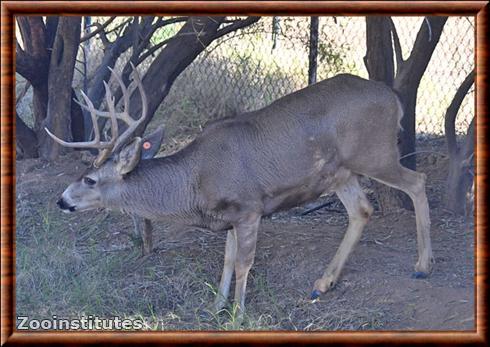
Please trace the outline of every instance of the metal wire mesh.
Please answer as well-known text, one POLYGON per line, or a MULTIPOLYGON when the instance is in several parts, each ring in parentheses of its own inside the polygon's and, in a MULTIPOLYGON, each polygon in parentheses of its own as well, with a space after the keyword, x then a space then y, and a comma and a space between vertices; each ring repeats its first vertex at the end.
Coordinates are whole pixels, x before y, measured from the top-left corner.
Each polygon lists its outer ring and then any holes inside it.
MULTIPOLYGON (((207 121, 263 107, 280 97, 306 86, 308 79, 308 56, 310 17, 263 17, 256 24, 216 40, 178 77, 169 94, 159 109, 149 129, 165 122, 168 136, 177 135, 187 131, 194 132, 203 126, 207 121)), ((447 22, 418 89, 416 116, 417 137, 436 137, 444 135, 444 115, 458 87, 474 66, 474 17, 450 17, 447 22)), ((364 17, 319 17, 319 35, 317 81, 342 73, 351 73, 367 78, 368 74, 363 59, 366 52, 366 25, 364 17)), ((393 17, 400 40, 404 59, 408 58, 418 32, 423 22, 423 17, 393 17)), ((456 131, 458 135, 465 134, 474 114, 474 87, 464 99, 456 120, 456 131)), ((102 61, 103 52, 100 41, 96 40, 90 42, 88 80, 102 61)), ((151 40, 155 44, 176 34, 182 23, 162 28, 151 40)), ((116 70, 121 70, 128 58, 130 52, 126 52, 116 65, 116 70)), ((76 72, 74 83, 81 89, 83 77, 76 72)), ((152 61, 150 57, 139 68, 144 71, 152 61)), ((31 112, 20 112, 21 116, 31 112)), ((23 104, 30 104, 24 100, 23 104)))
MULTIPOLYGON (((284 95, 306 86, 308 79, 309 17, 279 17, 275 23, 272 17, 263 17, 257 24, 216 41, 187 68, 175 83, 159 112, 166 123, 192 128, 200 126, 208 120, 225 116, 236 111, 245 111, 257 109, 284 95)), ((447 108, 461 82, 474 67, 474 17, 449 17, 418 90, 416 129, 419 136, 439 136, 444 134, 444 116, 447 108)), ((367 78, 368 74, 363 61, 366 50, 366 26, 364 17, 320 17, 319 28, 318 81, 343 72, 356 74, 367 78)), ((423 21, 423 17, 393 17, 400 39, 404 58, 408 57, 416 36, 423 21)), ((465 133, 474 113, 474 93, 472 89, 464 100, 457 118, 456 127, 458 135, 465 133)), ((155 122, 162 122, 161 116, 155 122)))

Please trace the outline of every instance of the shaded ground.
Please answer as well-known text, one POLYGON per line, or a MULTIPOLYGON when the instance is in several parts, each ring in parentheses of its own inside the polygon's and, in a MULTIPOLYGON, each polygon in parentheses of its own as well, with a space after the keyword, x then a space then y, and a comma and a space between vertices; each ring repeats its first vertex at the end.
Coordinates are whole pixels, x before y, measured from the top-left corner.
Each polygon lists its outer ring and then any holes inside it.
MULTIPOLYGON (((418 280, 410 278, 416 259, 415 217, 412 211, 375 212, 358 246, 350 258, 337 286, 314 303, 308 299, 313 283, 322 273, 339 245, 347 224, 347 216, 339 201, 335 200, 328 210, 324 209, 301 217, 305 207, 300 207, 264 220, 260 231, 255 264, 249 277, 247 296, 247 316, 243 329, 305 330, 474 330, 474 242, 473 223, 452 216, 443 210, 440 202, 446 162, 440 156, 420 155, 419 170, 428 173, 428 195, 431 209, 433 250, 436 262, 433 274, 428 279, 418 280)), ((95 316, 104 317, 116 316, 143 319, 149 329, 179 330, 190 329, 236 329, 231 311, 215 316, 205 315, 207 304, 213 301, 222 266, 225 234, 191 229, 184 231, 156 223, 157 250, 149 256, 142 258, 138 243, 134 239, 131 218, 115 212, 106 212, 66 215, 56 210, 55 201, 66 186, 82 171, 83 166, 76 152, 53 164, 46 164, 38 160, 17 161, 17 314, 38 318, 95 316)), ((337 197, 323 197, 323 202, 337 197)))

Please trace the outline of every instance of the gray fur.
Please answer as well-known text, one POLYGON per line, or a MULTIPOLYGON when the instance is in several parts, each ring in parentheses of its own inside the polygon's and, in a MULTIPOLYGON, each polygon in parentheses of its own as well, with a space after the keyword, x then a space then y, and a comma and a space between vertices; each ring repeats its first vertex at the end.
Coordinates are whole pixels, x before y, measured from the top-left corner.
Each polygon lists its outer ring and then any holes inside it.
MULTIPOLYGON (((173 220, 190 225, 205 227, 218 231, 233 229, 227 240, 225 267, 219 293, 228 295, 231 266, 235 264, 236 285, 235 300, 243 311, 247 275, 253 261, 257 231, 261 217, 283 209, 287 209, 315 199, 326 192, 337 192, 349 212, 349 226, 346 236, 332 262, 322 277, 315 284, 315 293, 324 292, 335 283, 348 256, 354 247, 373 209, 357 184, 357 175, 365 175, 408 193, 415 204, 419 247, 419 260, 416 266, 417 271, 429 273, 432 257, 429 233, 430 222, 424 188, 425 176, 401 167, 397 147, 397 135, 402 112, 400 104, 394 92, 383 84, 344 74, 323 81, 281 98, 263 109, 212 123, 188 146, 171 156, 142 161, 127 175, 119 175, 113 169, 119 165, 117 156, 87 175, 98 181, 99 198, 94 207, 117 209, 152 220, 173 220)), ((84 196, 78 192, 88 188, 76 182, 62 195, 66 206, 75 206, 79 202, 72 196, 84 196)), ((218 310, 225 302, 222 294, 215 303, 218 310)))

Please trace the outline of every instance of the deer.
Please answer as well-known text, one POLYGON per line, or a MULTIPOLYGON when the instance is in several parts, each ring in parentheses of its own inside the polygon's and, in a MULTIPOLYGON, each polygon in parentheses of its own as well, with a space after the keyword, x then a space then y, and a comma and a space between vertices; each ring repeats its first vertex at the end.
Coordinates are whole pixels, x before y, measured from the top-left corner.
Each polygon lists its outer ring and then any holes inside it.
POLYGON ((93 140, 84 142, 66 142, 45 129, 51 138, 61 145, 74 148, 96 148, 99 152, 90 167, 63 192, 57 204, 63 212, 72 213, 102 208, 122 211, 146 221, 173 220, 192 226, 226 233, 224 264, 218 289, 212 308, 218 312, 227 305, 233 273, 235 277, 234 302, 241 317, 245 311, 245 297, 248 274, 254 262, 258 233, 261 219, 277 211, 284 210, 315 200, 321 195, 335 193, 345 207, 348 217, 348 225, 338 249, 322 275, 313 284, 311 299, 315 300, 334 287, 349 256, 360 239, 363 230, 373 212, 373 208, 358 181, 359 176, 365 176, 406 193, 412 200, 415 212, 418 258, 412 278, 425 278, 430 274, 434 261, 431 245, 429 208, 425 190, 426 174, 402 167, 396 142, 404 109, 395 92, 383 83, 343 73, 280 98, 263 108, 213 122, 204 128, 190 144, 173 154, 141 161, 142 138, 134 135, 135 131, 147 118, 147 97, 137 70, 133 67, 131 87, 126 88, 120 76, 111 72, 123 92, 122 110, 117 112, 110 89, 105 83, 107 111, 97 110, 85 94, 79 104, 91 114, 94 131, 93 140), (129 92, 132 88, 139 91, 142 106, 139 118, 133 118, 129 113, 129 92), (111 137, 101 141, 97 124, 97 118, 110 119, 111 137), (118 120, 127 124, 126 131, 118 134, 118 120))

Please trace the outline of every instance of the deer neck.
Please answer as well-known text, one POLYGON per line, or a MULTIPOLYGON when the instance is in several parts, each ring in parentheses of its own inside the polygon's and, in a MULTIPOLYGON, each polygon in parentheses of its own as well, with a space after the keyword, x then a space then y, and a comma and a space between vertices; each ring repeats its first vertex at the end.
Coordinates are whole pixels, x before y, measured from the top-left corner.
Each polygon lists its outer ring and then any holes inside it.
POLYGON ((116 193, 109 205, 113 205, 114 209, 119 209, 126 213, 134 214, 146 218, 155 220, 164 219, 171 217, 182 216, 192 213, 195 200, 195 194, 191 168, 186 165, 186 161, 182 158, 173 156, 141 161, 137 168, 126 176, 123 180, 120 186, 120 192, 116 193))

